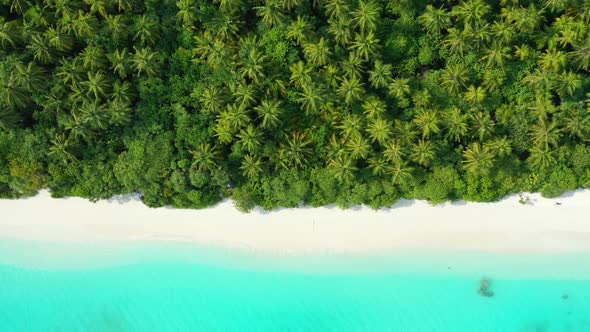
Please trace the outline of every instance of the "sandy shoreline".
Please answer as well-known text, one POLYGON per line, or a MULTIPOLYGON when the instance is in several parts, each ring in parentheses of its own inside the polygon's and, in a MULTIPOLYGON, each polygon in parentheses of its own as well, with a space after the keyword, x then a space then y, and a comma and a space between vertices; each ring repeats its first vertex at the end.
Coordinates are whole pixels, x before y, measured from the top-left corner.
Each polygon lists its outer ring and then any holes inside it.
POLYGON ((150 209, 134 198, 122 197, 94 203, 79 198, 53 199, 46 190, 35 197, 21 200, 0 200, 0 238, 67 243, 76 243, 136 241, 183 241, 207 246, 231 249, 244 249, 276 253, 302 254, 313 253, 366 253, 417 249, 436 250, 441 249, 492 252, 497 253, 555 253, 590 252, 590 190, 578 190, 556 199, 545 199, 536 194, 526 194, 530 199, 530 204, 520 204, 518 194, 496 203, 476 203, 458 202, 432 206, 422 201, 401 201, 392 208, 375 211, 364 206, 343 211, 335 207, 288 209, 268 212, 257 209, 247 215, 237 211, 231 201, 225 201, 214 207, 202 210, 179 210, 167 208, 150 209))

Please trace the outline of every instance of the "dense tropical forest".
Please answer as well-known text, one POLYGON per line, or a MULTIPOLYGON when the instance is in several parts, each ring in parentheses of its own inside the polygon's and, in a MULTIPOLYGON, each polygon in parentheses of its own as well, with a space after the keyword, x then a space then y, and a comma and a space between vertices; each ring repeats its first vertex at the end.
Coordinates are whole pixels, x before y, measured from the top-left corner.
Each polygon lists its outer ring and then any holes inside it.
POLYGON ((427 199, 435 203, 462 198, 475 201, 493 201, 513 192, 538 191, 550 197, 590 183, 590 0, 503 0, 497 1, 339 0, 0 0, 0 196, 10 198, 33 195, 40 189, 50 187, 53 197, 80 196, 95 200, 136 191, 147 205, 203 208, 231 196, 240 209, 290 207, 306 204, 316 206, 334 203, 342 207, 365 203, 374 208, 391 205, 400 198, 427 199))

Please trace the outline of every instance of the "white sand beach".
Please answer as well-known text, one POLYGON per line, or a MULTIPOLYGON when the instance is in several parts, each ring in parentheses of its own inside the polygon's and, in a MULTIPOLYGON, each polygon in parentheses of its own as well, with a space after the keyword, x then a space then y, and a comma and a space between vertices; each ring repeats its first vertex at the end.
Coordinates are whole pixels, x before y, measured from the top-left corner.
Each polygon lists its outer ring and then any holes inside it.
POLYGON ((527 204, 519 204, 519 196, 515 195, 495 203, 470 203, 462 201, 433 206, 423 201, 401 201, 391 208, 376 211, 364 206, 343 211, 336 207, 285 209, 269 212, 257 209, 247 215, 237 211, 229 200, 210 208, 201 210, 183 210, 167 208, 148 208, 136 198, 120 197, 94 203, 79 198, 53 199, 47 190, 32 198, 16 200, 0 200, 0 238, 66 243, 78 243, 134 241, 182 241, 208 246, 289 254, 326 253, 367 253, 418 249, 435 250, 442 249, 508 253, 555 253, 590 252, 590 190, 579 190, 555 199, 546 199, 537 194, 523 194, 530 198, 527 204))

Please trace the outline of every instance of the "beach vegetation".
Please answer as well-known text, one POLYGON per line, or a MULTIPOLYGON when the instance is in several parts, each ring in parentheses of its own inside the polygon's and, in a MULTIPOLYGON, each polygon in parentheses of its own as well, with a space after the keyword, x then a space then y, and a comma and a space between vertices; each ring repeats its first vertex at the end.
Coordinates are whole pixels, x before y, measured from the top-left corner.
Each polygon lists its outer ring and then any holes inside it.
POLYGON ((590 22, 587 1, 484 1, 272 0, 248 2, 227 0, 103 1, 0 0, 0 197, 30 196, 47 186, 55 197, 80 196, 93 200, 139 192, 146 205, 203 208, 230 196, 244 212, 258 206, 265 208, 335 205, 342 207, 364 204, 376 208, 392 205, 397 199, 426 199, 436 204, 450 200, 493 201, 515 192, 540 192, 549 198, 590 184, 590 22))

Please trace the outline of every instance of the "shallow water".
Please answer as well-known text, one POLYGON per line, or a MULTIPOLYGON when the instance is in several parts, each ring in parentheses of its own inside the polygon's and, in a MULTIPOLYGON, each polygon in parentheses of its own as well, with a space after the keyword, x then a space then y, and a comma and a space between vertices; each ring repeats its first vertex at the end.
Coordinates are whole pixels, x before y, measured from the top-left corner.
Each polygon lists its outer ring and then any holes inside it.
POLYGON ((308 257, 266 256, 252 253, 232 252, 178 245, 155 244, 132 246, 93 247, 72 245, 59 249, 57 245, 0 241, 0 331, 459 331, 590 331, 590 254, 548 255, 494 255, 479 253, 401 253, 371 257, 351 256, 320 256, 308 257), (493 297, 483 297, 477 293, 479 281, 485 276, 492 280, 493 297))

